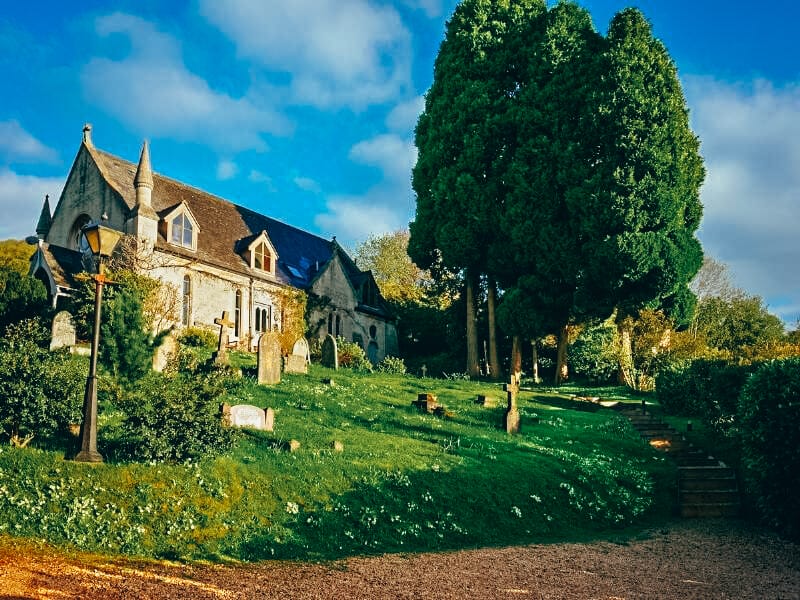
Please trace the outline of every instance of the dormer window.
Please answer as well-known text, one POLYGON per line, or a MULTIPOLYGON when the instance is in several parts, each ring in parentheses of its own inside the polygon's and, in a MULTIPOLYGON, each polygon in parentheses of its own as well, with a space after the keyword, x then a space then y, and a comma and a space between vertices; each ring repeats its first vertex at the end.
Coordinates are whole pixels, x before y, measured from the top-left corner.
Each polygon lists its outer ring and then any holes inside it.
POLYGON ((262 231, 247 247, 247 251, 245 258, 248 262, 251 269, 256 270, 271 275, 276 274, 276 266, 278 257, 274 247, 268 237, 266 231, 262 231))
POLYGON ((171 235, 171 243, 189 248, 193 248, 193 227, 191 221, 187 218, 185 214, 180 214, 172 220, 171 235))
POLYGON ((272 272, 272 257, 266 243, 262 242, 256 246, 256 247, 253 251, 253 268, 268 272, 272 272))
POLYGON ((196 221, 191 213, 185 203, 182 203, 164 217, 164 223, 166 226, 166 231, 161 230, 170 244, 194 251, 197 247, 197 239, 199 228, 196 221))

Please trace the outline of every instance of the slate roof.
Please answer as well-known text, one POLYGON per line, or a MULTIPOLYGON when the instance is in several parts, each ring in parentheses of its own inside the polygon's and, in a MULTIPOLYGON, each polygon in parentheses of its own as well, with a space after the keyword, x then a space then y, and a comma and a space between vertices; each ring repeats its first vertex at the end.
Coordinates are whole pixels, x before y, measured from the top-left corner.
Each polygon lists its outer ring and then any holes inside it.
MULTIPOLYGON (((161 250, 256 278, 266 278, 262 272, 250 268, 243 251, 264 230, 277 251, 278 259, 275 277, 278 281, 307 291, 317 275, 338 251, 347 275, 356 291, 366 277, 372 278, 371 274, 360 270, 334 239, 330 241, 233 203, 209 193, 153 172, 152 206, 161 219, 184 202, 198 224, 197 250, 193 251, 169 244, 160 227, 156 247, 161 250)), ((136 205, 134 181, 138 165, 85 144, 107 182, 120 196, 132 212, 136 205)), ((391 317, 391 312, 383 301, 379 300, 381 307, 358 306, 363 310, 385 317, 391 317)))

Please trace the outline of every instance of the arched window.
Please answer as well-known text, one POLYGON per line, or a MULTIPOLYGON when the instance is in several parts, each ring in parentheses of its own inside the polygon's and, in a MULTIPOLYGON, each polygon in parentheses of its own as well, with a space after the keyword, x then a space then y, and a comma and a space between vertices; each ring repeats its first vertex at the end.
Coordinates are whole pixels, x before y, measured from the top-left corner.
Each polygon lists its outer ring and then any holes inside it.
POLYGON ((86 214, 80 214, 75 220, 70 231, 70 243, 72 244, 72 248, 82 253, 83 253, 89 250, 88 242, 87 241, 81 230, 83 227, 91 222, 91 218, 86 214))
POLYGON ((339 315, 336 315, 335 321, 335 325, 336 335, 338 338, 341 334, 341 319, 339 315))
POLYGON ((256 307, 255 312, 254 327, 257 332, 265 332, 270 330, 271 306, 264 306, 262 307, 256 307))
POLYGON ((183 278, 182 299, 182 314, 181 321, 183 326, 190 326, 191 306, 191 278, 187 275, 183 278))
POLYGON ((377 328, 375 325, 371 325, 369 329, 370 338, 375 341, 377 334, 377 328))
POLYGON ((268 272, 272 272, 272 264, 271 266, 272 258, 269 249, 266 243, 262 242, 253 249, 253 268, 268 272))
POLYGON ((330 313, 328 317, 328 334, 332 335, 333 333, 333 313, 330 313))
POLYGON ((171 227, 171 243, 192 249, 194 245, 194 229, 192 223, 185 213, 181 212, 172 220, 171 227))
POLYGON ((237 289, 235 293, 234 325, 234 333, 237 337, 241 337, 241 321, 242 299, 242 291, 237 289))

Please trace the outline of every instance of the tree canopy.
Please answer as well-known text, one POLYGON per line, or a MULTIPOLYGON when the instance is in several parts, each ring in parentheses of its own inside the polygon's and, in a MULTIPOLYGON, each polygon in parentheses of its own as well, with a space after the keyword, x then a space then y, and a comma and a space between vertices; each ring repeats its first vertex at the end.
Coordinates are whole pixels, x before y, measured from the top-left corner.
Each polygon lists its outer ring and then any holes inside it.
POLYGON ((356 248, 354 257, 359 268, 372 271, 375 280, 384 298, 390 302, 421 301, 425 294, 430 275, 413 262, 407 253, 409 236, 408 231, 399 230, 382 235, 370 237, 356 248))

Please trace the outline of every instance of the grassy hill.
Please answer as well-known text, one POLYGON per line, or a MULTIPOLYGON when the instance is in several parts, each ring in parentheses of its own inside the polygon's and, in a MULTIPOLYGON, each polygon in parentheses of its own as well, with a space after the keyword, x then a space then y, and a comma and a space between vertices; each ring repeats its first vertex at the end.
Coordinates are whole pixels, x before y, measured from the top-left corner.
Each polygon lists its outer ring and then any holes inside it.
MULTIPOLYGON (((675 468, 643 442, 624 419, 611 410, 576 410, 556 394, 521 392, 522 434, 510 437, 502 428, 505 399, 499 385, 327 370, 313 365, 309 375, 285 375, 279 386, 258 386, 248 377, 229 403, 272 407, 275 412, 275 432, 243 431, 233 452, 225 457, 183 465, 108 463, 94 466, 64 461, 62 452, 0 447, 0 529, 10 535, 42 539, 68 547, 154 557, 257 560, 271 558, 329 559, 356 554, 563 541, 631 535, 637 528, 672 515, 675 468), (420 392, 434 393, 450 413, 446 416, 423 414, 410 404, 420 392), (496 397, 498 407, 488 408, 473 403, 478 393, 496 397), (301 442, 297 450, 289 451, 290 439, 301 442)), ((113 418, 114 414, 103 414, 99 426, 113 418)))

